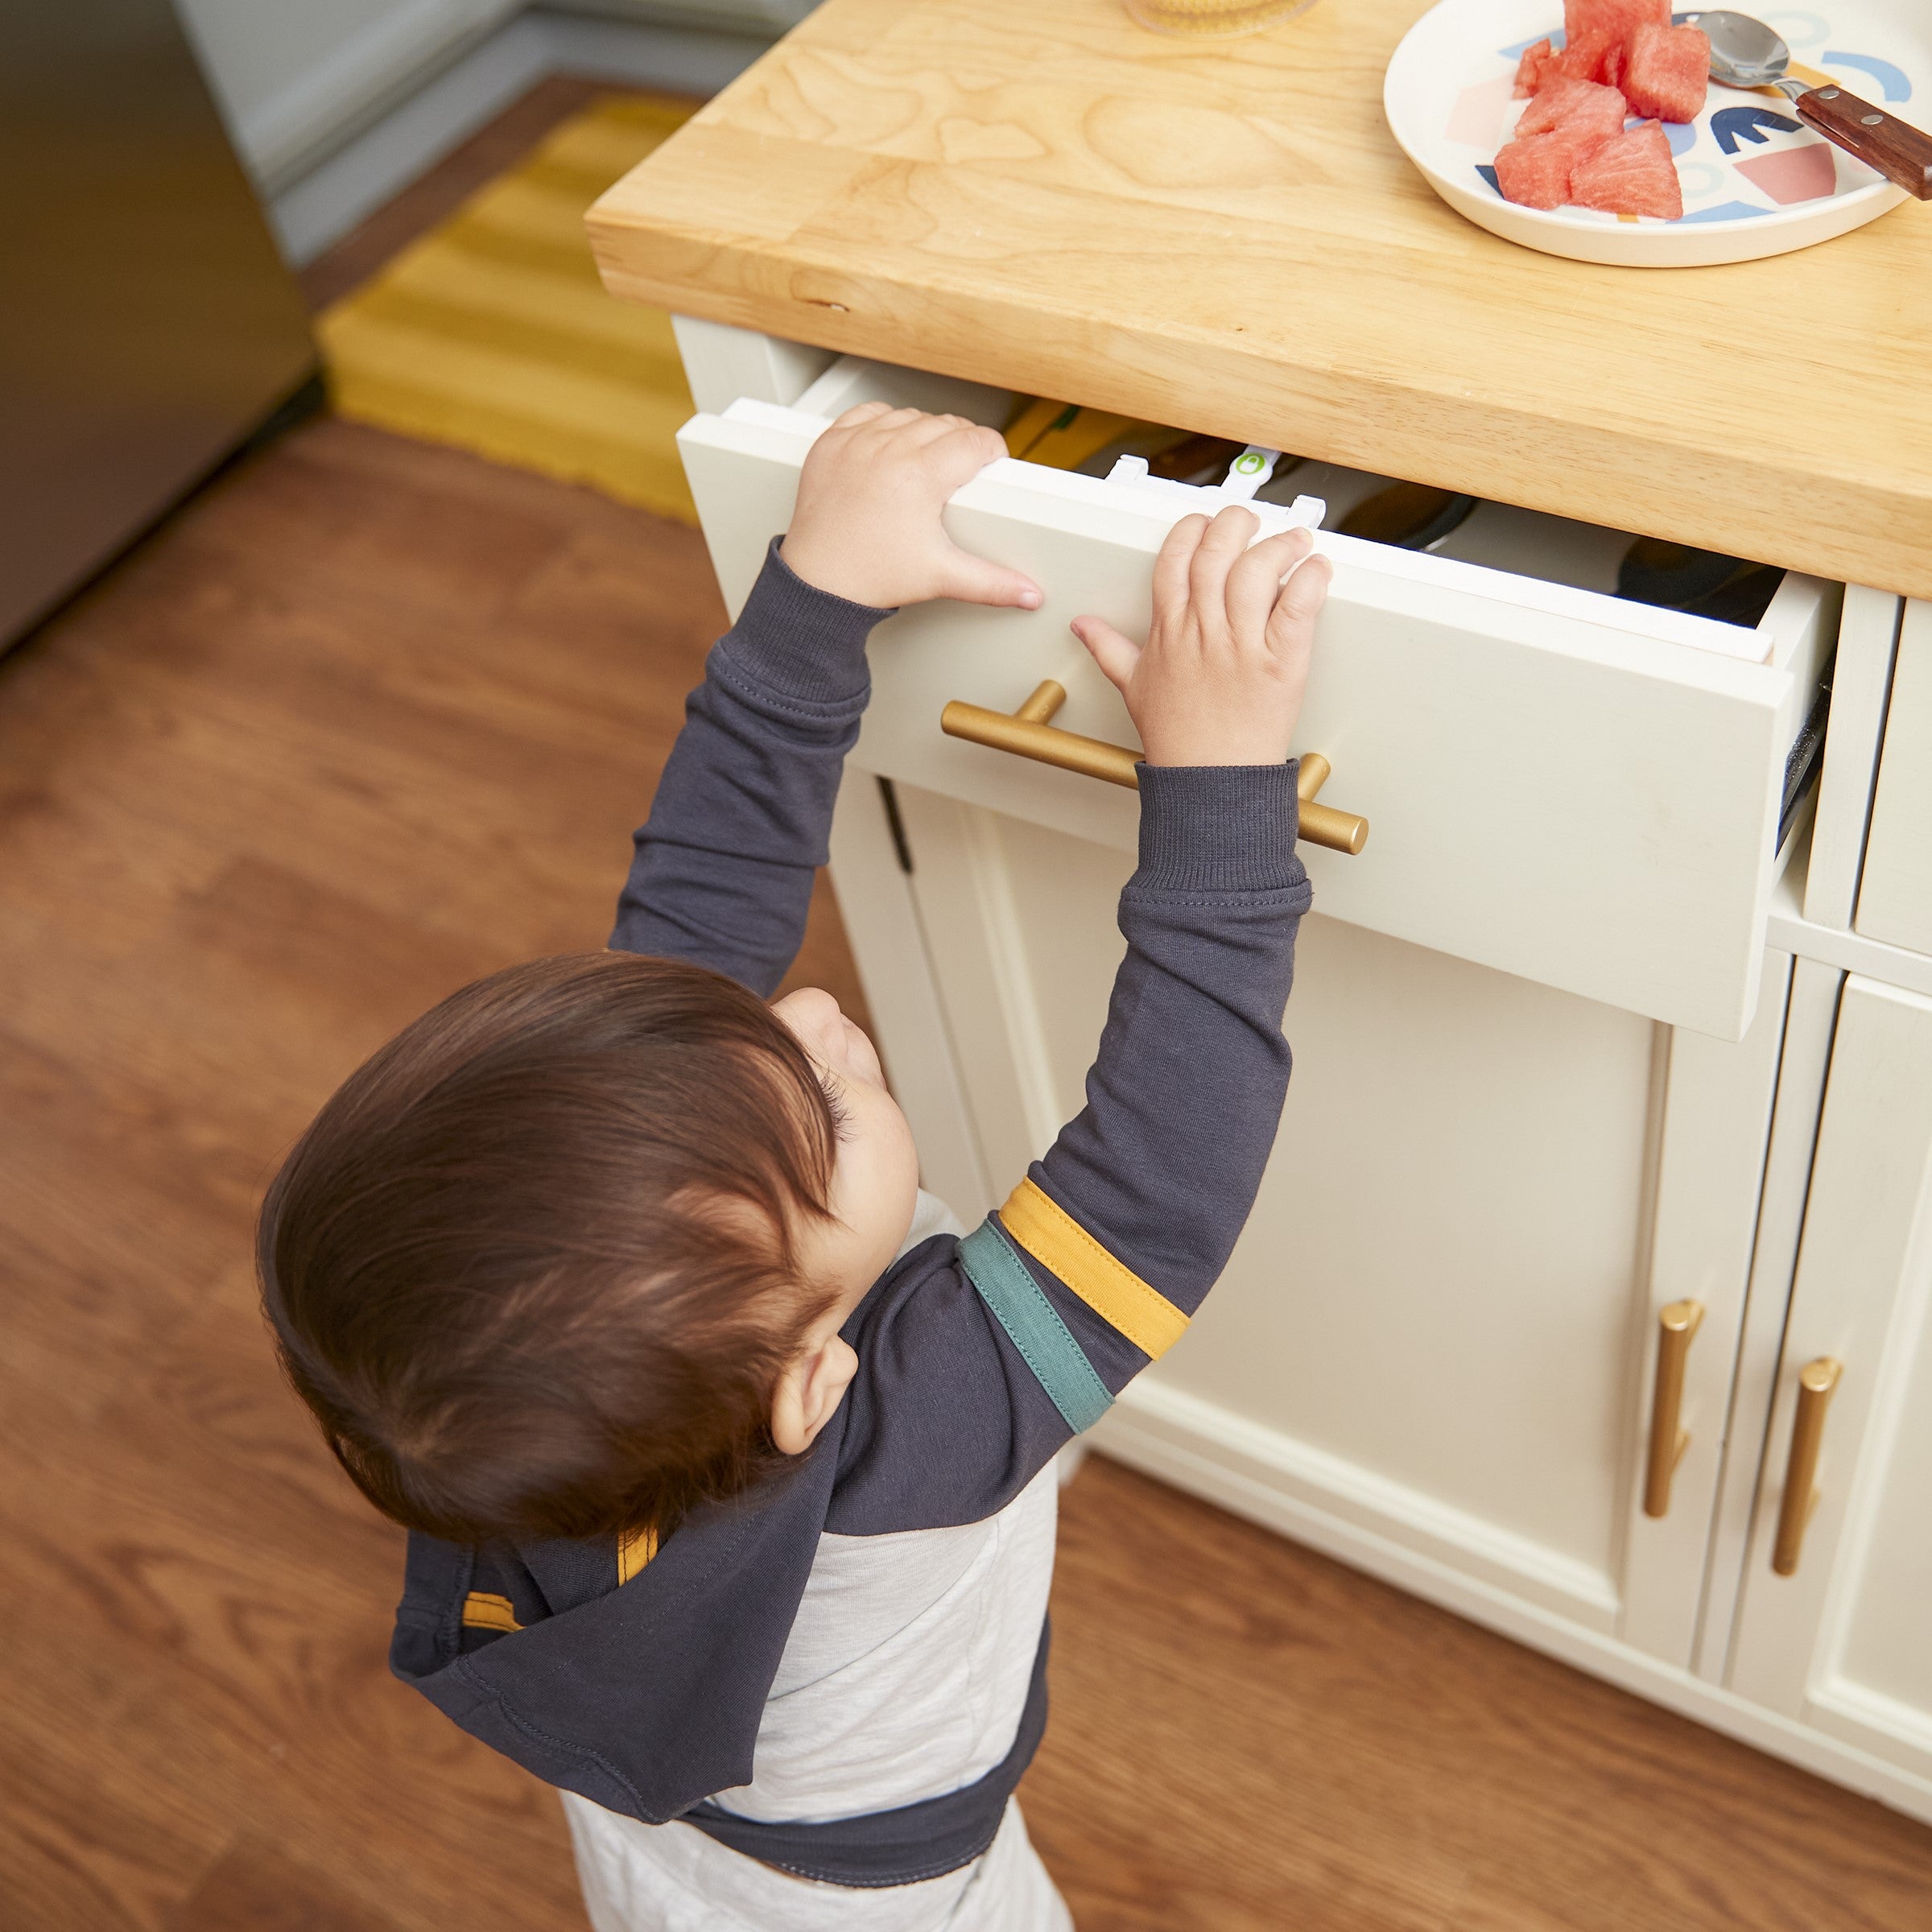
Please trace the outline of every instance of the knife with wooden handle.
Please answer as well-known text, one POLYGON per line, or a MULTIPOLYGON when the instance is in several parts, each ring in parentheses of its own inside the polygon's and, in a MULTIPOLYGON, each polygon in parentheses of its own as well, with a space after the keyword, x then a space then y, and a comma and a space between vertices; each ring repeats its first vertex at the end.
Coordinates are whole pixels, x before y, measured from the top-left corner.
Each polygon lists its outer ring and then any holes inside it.
MULTIPOLYGON (((1932 136, 1843 89, 1833 85, 1800 93, 1793 97, 1795 112, 1801 121, 1922 200, 1932 200, 1932 136)), ((1790 92, 1788 82, 1781 91, 1790 92)))
POLYGON ((1702 30, 1708 41, 1711 79, 1732 88, 1773 91, 1790 100, 1801 122, 1922 200, 1932 200, 1932 135, 1832 82, 1815 85, 1790 78, 1790 48, 1774 29, 1752 16, 1728 9, 1679 14, 1674 18, 1702 30))

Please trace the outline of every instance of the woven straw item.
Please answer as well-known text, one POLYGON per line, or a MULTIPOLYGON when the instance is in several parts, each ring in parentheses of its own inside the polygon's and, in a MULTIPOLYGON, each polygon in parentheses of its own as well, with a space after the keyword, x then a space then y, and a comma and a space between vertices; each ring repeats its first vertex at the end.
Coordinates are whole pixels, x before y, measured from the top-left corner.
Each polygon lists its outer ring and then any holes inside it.
POLYGON ((1157 31, 1198 37, 1228 36, 1256 31, 1276 24, 1302 10, 1312 0, 1125 0, 1127 13, 1139 23, 1157 31))

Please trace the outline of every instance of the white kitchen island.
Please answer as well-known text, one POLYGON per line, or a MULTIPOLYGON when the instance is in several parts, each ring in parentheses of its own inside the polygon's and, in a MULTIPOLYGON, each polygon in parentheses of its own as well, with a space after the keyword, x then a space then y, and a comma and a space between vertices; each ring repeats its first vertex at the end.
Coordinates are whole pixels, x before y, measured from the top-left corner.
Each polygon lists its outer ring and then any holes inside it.
MULTIPOLYGON (((1113 4, 1073 0, 1048 19, 1010 0, 832 0, 592 211, 592 237, 613 291, 672 306, 699 413, 682 446, 726 602, 735 610, 788 512, 803 452, 831 412, 873 394, 1003 422, 1016 394, 1049 396, 1307 456, 1265 494, 1352 501, 1371 473, 1470 492, 1490 503, 1428 555, 1323 535, 1337 569, 1298 747, 1331 766, 1319 803, 1369 821, 1359 853, 1303 844, 1315 893, 1286 1022, 1297 1061, 1278 1150, 1233 1264, 1185 1340, 1131 1388, 1095 1435, 1102 1451, 1819 1773, 1932 1820, 1932 324, 1897 294, 1932 258, 1915 208, 1802 258, 1663 277, 1550 262, 1468 229, 1413 180, 1379 121, 1380 68, 1420 0, 1320 8, 1215 60, 1135 35, 1113 4), (1689 617, 1609 595, 1631 530, 1781 566, 1777 592, 1751 625, 1689 617), (1730 436, 1721 384, 1781 394, 1831 361, 1836 415, 1801 437, 1730 436), (1821 777, 1781 836, 1787 766, 1828 677, 1832 696, 1821 777)), ((960 492, 947 514, 960 543, 1030 572, 1049 593, 1039 613, 926 608, 881 626, 871 650, 876 696, 840 802, 833 875, 890 1069, 935 1186, 968 1222, 1000 1201, 1080 1100, 1121 943, 1113 910, 1135 842, 1132 791, 941 730, 948 703, 1013 714, 1048 679, 1067 694, 1051 727, 1131 748, 1125 713, 1065 627, 1083 609, 1143 626, 1151 555, 1189 497, 1008 460, 960 492)))

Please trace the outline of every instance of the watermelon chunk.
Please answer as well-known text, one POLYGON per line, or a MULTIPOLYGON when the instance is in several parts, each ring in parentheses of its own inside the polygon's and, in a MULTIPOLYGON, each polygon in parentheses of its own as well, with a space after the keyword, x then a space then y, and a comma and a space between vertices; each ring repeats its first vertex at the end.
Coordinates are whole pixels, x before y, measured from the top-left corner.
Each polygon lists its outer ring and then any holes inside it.
POLYGON ((1659 27, 1646 22, 1633 34, 1622 87, 1633 114, 1678 123, 1691 122, 1704 105, 1708 85, 1710 41, 1705 32, 1693 26, 1659 27))
POLYGON ((1578 205, 1617 214, 1645 215, 1675 220, 1683 213, 1681 186, 1667 137, 1657 120, 1649 120, 1597 145, 1574 164, 1570 183, 1570 199, 1578 205))
POLYGON ((1624 136, 1608 137, 1599 132, 1562 128, 1552 131, 1513 140, 1499 151, 1495 163, 1498 188, 1504 198, 1517 204, 1545 210, 1555 208, 1571 199, 1572 172, 1599 148, 1624 136))
POLYGON ((1565 27, 1567 41, 1572 45, 1586 35, 1600 35, 1612 43, 1627 43, 1639 26, 1649 23, 1667 28, 1672 18, 1670 0, 1564 0, 1565 27))
POLYGON ((1541 87, 1546 70, 1556 58, 1550 39, 1546 37, 1525 49, 1519 63, 1513 97, 1524 100, 1533 97, 1541 87))
POLYGON ((1616 89, 1558 76, 1548 80, 1524 109, 1513 131, 1517 139, 1552 131, 1560 127, 1612 134, 1622 132, 1627 113, 1624 96, 1616 89))
POLYGON ((1561 76, 1610 86, 1618 85, 1627 60, 1626 43, 1600 31, 1593 31, 1576 37, 1552 56, 1545 71, 1545 79, 1561 76))

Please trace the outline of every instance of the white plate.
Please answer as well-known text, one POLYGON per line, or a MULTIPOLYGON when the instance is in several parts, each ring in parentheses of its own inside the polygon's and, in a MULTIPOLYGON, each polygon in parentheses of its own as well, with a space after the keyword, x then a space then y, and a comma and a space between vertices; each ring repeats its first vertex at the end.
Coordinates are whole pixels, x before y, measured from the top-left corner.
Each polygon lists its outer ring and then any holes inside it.
MULTIPOLYGON (((1504 237, 1548 253, 1599 262, 1641 266, 1686 266, 1748 260, 1808 246, 1864 225, 1907 199, 1905 191, 1797 123, 1790 101, 1772 94, 1713 87, 1695 124, 1670 127, 1686 208, 1679 220, 1620 217, 1569 206, 1546 213, 1505 202, 1485 172, 1523 106, 1511 94, 1521 50, 1547 34, 1560 46, 1563 0, 1442 0, 1406 35, 1387 68, 1383 100, 1397 141, 1443 200, 1472 221, 1504 237)), ((1925 126, 1932 125, 1932 0, 1818 0, 1811 7, 1754 9, 1792 47, 1794 78, 1821 81, 1827 77, 1925 126)))

